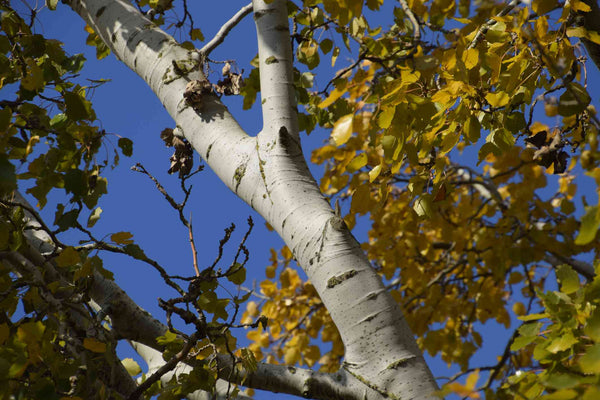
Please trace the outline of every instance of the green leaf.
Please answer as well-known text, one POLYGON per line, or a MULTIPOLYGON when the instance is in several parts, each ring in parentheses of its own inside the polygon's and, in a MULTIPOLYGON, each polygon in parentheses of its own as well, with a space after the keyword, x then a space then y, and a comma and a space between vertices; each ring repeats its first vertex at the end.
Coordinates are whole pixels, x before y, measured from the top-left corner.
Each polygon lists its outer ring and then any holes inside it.
POLYGON ((249 372, 253 372, 257 370, 257 361, 252 351, 246 348, 242 348, 241 351, 242 366, 249 372))
POLYGON ((395 107, 386 107, 378 114, 377 121, 380 128, 386 129, 389 127, 394 117, 395 111, 395 107))
POLYGON ((511 345, 510 348, 511 351, 517 351, 523 348, 536 340, 538 338, 535 336, 520 336, 516 338, 515 339, 511 345))
MULTIPOLYGON (((552 388, 557 389, 566 389, 574 387, 580 383, 578 377, 570 374, 560 373, 555 373, 548 376, 545 380, 546 385, 552 388)), ((568 398, 573 398, 572 396, 568 398)), ((553 397, 557 399, 559 398, 553 397)), ((546 399, 546 397, 543 398, 546 399)))
POLYGON ((493 154, 497 156, 501 154, 501 151, 494 143, 488 142, 484 144, 483 144, 478 153, 478 160, 477 165, 478 165, 483 161, 484 161, 488 154, 492 153, 493 154))
POLYGON ((581 224, 579 232, 575 240, 575 244, 580 245, 584 245, 590 243, 596 236, 598 230, 600 226, 600 214, 598 211, 598 206, 589 206, 585 208, 585 212, 581 219, 581 224))
POLYGON ((50 126, 54 129, 60 129, 65 126, 65 125, 68 121, 68 118, 66 114, 62 113, 57 113, 50 121, 50 126))
POLYGON ((600 343, 600 308, 596 308, 593 313, 589 318, 584 328, 584 333, 588 336, 593 340, 600 343))
POLYGON ((577 114, 585 110, 590 103, 591 99, 586 89, 578 83, 572 81, 568 88, 560 97, 558 107, 558 113, 562 116, 569 116, 577 114))
POLYGON ((66 108, 66 114, 68 118, 76 121, 81 120, 88 119, 92 119, 88 103, 82 96, 74 92, 66 91, 62 94, 65 100, 66 108))
POLYGON ((133 148, 133 143, 130 139, 121 137, 123 138, 119 138, 118 143, 118 145, 125 156, 129 157, 132 156, 133 148))
POLYGON ((170 331, 168 331, 162 336, 156 337, 156 341, 158 345, 163 346, 175 345, 178 346, 182 345, 183 343, 182 339, 180 338, 174 333, 170 331))
POLYGON ((432 198, 430 194, 423 194, 416 199, 413 208, 416 213, 421 217, 425 217, 429 218, 433 215, 433 211, 432 198))
POLYGON ((240 264, 236 263, 233 268, 235 272, 227 275, 227 279, 233 283, 237 285, 239 285, 243 283, 246 279, 246 269, 242 266, 240 264))
POLYGON ((64 187, 66 191, 72 193, 77 196, 83 196, 87 191, 87 179, 83 171, 76 169, 71 169, 65 173, 64 178, 64 187))
POLYGON ((205 39, 203 34, 199 28, 195 28, 190 31, 190 36, 192 40, 195 40, 204 41, 205 39))
POLYGON ((66 247, 58 256, 55 260, 56 264, 60 267, 64 267, 73 266, 80 262, 81 260, 79 253, 72 247, 66 247))
POLYGON ((536 314, 531 314, 523 316, 518 317, 518 319, 525 322, 530 321, 537 320, 550 317, 549 316, 549 314, 545 313, 540 313, 536 314))
POLYGON ((576 291, 580 288, 580 283, 578 274, 568 265, 560 265, 557 269, 556 273, 558 282, 560 283, 560 291, 566 294, 570 294, 576 291))
POLYGON ((97 207, 90 215, 87 222, 87 227, 90 228, 94 226, 99 219, 101 214, 103 210, 99 207, 97 207))
POLYGON ((0 198, 7 195, 17 188, 17 184, 16 171, 15 166, 8 160, 6 155, 0 153, 0 198))
POLYGON ((546 350, 554 354, 571 348, 574 344, 578 343, 578 339, 574 337, 572 333, 569 332, 559 337, 554 338, 546 348, 546 350))
POLYGON ((55 214, 55 219, 54 223, 59 227, 60 231, 65 231, 72 227, 75 227, 77 220, 79 216, 79 209, 73 209, 65 213, 64 212, 64 206, 58 204, 57 208, 57 212, 55 214))
POLYGON ((12 110, 7 107, 0 110, 0 132, 6 132, 10 125, 10 124, 12 117, 12 110))
POLYGON ((479 121, 474 115, 470 115, 466 121, 463 129, 463 133, 468 141, 474 143, 478 141, 480 137, 481 126, 479 121))
POLYGON ((595 345, 587 349, 586 353, 579 359, 579 364, 582 370, 582 372, 592 374, 600 374, 600 344, 595 344, 595 345))
POLYGON ((507 116, 504 126, 512 133, 516 134, 522 130, 526 127, 526 121, 523 113, 519 112, 514 112, 507 116))
MULTIPOLYGON (((147 257, 141 247, 136 244, 128 244, 123 247, 123 249, 126 254, 130 255, 136 259, 143 260, 147 259, 147 257)), ((128 232, 124 232, 122 233, 126 233, 128 232)))
POLYGON ((59 0, 46 0, 46 6, 51 10, 56 10, 57 5, 58 1, 59 0))
POLYGON ((333 47, 333 42, 329 39, 325 39, 321 41, 320 46, 321 51, 325 54, 329 53, 333 47))
POLYGON ((21 80, 21 84, 23 88, 29 91, 39 91, 43 89, 45 85, 43 71, 37 64, 33 59, 27 59, 26 63, 28 67, 27 71, 27 75, 21 80))
POLYGON ((136 361, 131 358, 126 358, 122 360, 121 361, 121 362, 127 371, 131 376, 135 376, 141 373, 142 371, 141 367, 139 365, 136 361))

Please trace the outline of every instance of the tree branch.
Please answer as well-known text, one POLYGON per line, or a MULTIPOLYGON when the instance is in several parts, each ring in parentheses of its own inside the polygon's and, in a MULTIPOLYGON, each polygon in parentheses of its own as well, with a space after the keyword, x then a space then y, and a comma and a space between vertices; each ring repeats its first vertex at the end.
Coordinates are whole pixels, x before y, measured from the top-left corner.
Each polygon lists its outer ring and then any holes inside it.
MULTIPOLYGON (((591 11, 581 13, 584 22, 583 25, 587 31, 594 31, 600 34, 600 8, 598 5, 597 0, 582 0, 591 7, 591 11)), ((582 37, 582 41, 587 50, 590 57, 598 69, 600 69, 600 45, 582 37)))
MULTIPOLYGON (((479 42, 483 39, 488 30, 494 25, 496 24, 496 19, 491 18, 485 22, 480 28, 472 41, 468 47, 470 49, 475 48, 479 42)), ((512 11, 519 3, 520 5, 521 0, 512 0, 495 16, 501 17, 506 15, 512 11)))
POLYGON ((253 8, 252 3, 250 3, 242 8, 228 21, 222 26, 214 37, 204 46, 199 51, 200 55, 204 57, 208 57, 213 50, 224 41, 229 32, 246 16, 251 13, 253 8))
POLYGON ((258 43, 260 80, 263 120, 263 135, 276 138, 282 127, 286 129, 288 134, 298 143, 299 137, 293 75, 293 58, 290 40, 290 36, 286 2, 282 1, 273 1, 268 5, 262 0, 253 0, 258 43))

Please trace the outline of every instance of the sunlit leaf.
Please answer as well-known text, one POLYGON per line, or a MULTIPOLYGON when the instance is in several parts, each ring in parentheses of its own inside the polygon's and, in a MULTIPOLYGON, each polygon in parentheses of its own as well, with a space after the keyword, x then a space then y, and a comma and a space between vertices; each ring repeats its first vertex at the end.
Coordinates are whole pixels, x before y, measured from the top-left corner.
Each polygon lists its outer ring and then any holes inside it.
POLYGON ((600 214, 598 211, 598 206, 590 206, 586 207, 584 215, 581 218, 581 224, 579 232, 575 240, 575 244, 580 245, 584 245, 590 242, 595 238, 599 228, 600 228, 600 214))
POLYGON ((335 145, 340 146, 348 141, 352 134, 353 130, 353 122, 354 114, 347 114, 337 120, 332 131, 331 136, 332 140, 335 145))

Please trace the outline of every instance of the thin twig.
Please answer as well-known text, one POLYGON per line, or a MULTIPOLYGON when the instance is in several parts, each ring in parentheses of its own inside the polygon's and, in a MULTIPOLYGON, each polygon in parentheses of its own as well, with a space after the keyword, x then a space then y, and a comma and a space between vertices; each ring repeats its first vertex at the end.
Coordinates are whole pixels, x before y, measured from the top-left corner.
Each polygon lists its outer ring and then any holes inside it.
POLYGON ((200 273, 198 265, 197 252, 195 244, 193 235, 192 220, 191 214, 190 213, 189 225, 188 223, 189 239, 193 257, 193 264, 196 275, 198 278, 200 275, 200 273))
POLYGON ((253 6, 251 2, 249 4, 240 9, 230 20, 223 24, 221 28, 217 33, 203 48, 199 50, 199 53, 205 57, 206 57, 219 45, 223 42, 228 34, 241 20, 253 10, 253 6))
MULTIPOLYGON (((142 164, 138 163, 135 166, 131 167, 132 170, 138 172, 142 173, 148 176, 155 184, 160 193, 161 193, 171 206, 173 208, 178 211, 181 222, 187 227, 189 224, 187 220, 183 214, 183 205, 178 203, 168 194, 166 190, 155 177, 146 170, 142 164)), ((188 196, 186 192, 186 201, 188 196)))

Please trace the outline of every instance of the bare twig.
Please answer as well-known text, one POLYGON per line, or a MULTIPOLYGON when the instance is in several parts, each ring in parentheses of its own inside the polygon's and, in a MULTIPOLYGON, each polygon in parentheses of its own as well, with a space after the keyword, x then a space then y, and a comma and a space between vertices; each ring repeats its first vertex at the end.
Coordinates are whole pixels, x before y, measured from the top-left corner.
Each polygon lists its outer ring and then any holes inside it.
POLYGON ((192 252, 193 260, 193 264, 196 275, 198 278, 200 275, 200 273, 198 265, 197 252, 193 236, 192 219, 190 214, 189 224, 188 225, 189 239, 192 252))
MULTIPOLYGON (((146 170, 142 164, 138 163, 135 166, 131 167, 132 170, 138 172, 142 173, 148 176, 155 184, 160 193, 161 193, 171 206, 173 208, 178 211, 181 222, 187 227, 189 226, 189 223, 183 214, 183 210, 184 204, 179 204, 169 195, 165 189, 155 177, 146 170)), ((186 201, 188 196, 186 192, 186 201)))
POLYGON ((219 45, 224 41, 228 33, 247 15, 253 10, 253 5, 250 3, 239 10, 230 20, 225 23, 217 33, 203 48, 199 50, 199 53, 205 57, 206 57, 219 45))

